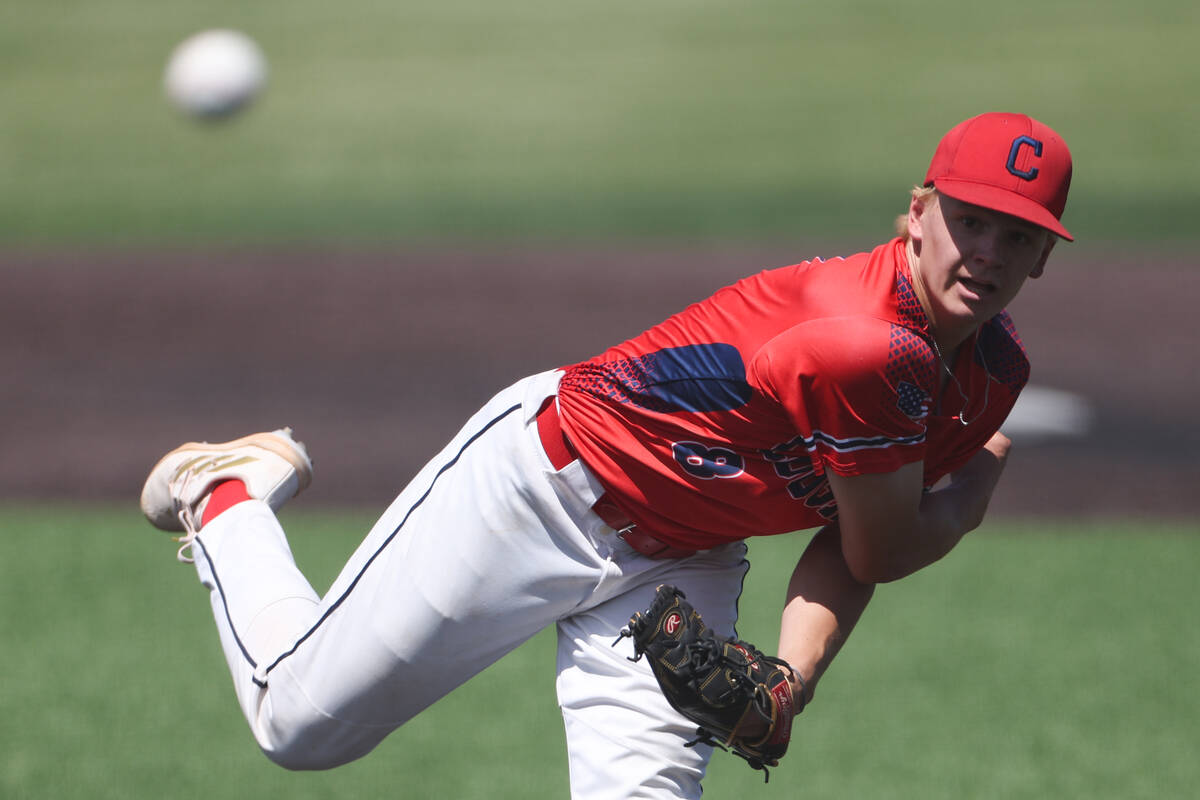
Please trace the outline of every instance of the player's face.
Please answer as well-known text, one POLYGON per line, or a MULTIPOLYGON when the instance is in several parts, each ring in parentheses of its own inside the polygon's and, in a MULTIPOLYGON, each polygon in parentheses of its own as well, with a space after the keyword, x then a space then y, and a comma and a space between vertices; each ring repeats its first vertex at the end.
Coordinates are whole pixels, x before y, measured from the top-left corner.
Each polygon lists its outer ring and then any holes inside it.
POLYGON ((959 201, 939 193, 923 205, 915 200, 910 210, 909 229, 918 258, 913 277, 938 332, 969 334, 976 327, 1002 311, 1017 294, 1027 279, 1039 277, 1056 239, 1048 230, 1011 216, 959 201))

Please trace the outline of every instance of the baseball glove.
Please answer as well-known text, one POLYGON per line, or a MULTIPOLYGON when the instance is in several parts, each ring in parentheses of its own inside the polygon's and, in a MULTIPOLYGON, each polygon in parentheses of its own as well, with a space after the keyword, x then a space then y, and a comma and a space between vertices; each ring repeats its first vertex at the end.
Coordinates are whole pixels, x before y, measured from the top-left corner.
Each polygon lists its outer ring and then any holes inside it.
POLYGON ((803 683, 784 661, 766 656, 747 642, 715 636, 677 587, 661 585, 647 611, 635 613, 618 638, 632 637, 636 662, 645 654, 664 695, 675 709, 698 726, 697 735, 687 746, 703 743, 729 750, 769 777, 766 767, 775 766, 787 750, 793 717, 803 709, 804 693, 794 699, 790 679, 803 683))

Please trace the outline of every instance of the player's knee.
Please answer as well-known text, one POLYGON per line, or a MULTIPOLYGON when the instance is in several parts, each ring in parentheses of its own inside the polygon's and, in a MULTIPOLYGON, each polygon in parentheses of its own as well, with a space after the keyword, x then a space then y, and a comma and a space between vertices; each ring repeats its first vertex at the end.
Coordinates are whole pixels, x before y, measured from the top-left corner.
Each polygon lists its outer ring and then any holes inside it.
POLYGON ((276 718, 267 729, 258 732, 258 742, 264 754, 274 763, 288 770, 301 771, 327 770, 350 762, 367 754, 377 745, 381 737, 378 729, 357 726, 314 713, 303 719, 291 719, 285 724, 276 718))
POLYGON ((364 755, 371 748, 361 751, 356 748, 340 747, 329 742, 306 737, 296 737, 290 740, 260 746, 264 754, 275 764, 291 771, 315 771, 331 769, 350 762, 364 755))
POLYGON ((334 757, 334 755, 322 749, 316 749, 306 746, 299 746, 290 742, 280 745, 262 746, 262 750, 269 760, 279 766, 292 771, 314 771, 330 769, 346 762, 334 757))
POLYGON ((262 747, 262 751, 268 759, 278 766, 291 771, 311 771, 329 769, 333 765, 326 765, 323 760, 313 760, 309 754, 303 754, 290 748, 262 747))

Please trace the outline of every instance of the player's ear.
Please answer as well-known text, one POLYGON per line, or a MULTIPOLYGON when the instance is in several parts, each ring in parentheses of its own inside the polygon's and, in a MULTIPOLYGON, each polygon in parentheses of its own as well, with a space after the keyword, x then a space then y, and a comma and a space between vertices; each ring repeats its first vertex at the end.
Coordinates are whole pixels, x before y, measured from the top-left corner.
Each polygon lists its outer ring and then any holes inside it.
POLYGON ((921 224, 924 207, 922 202, 915 197, 910 199, 910 205, 907 216, 907 228, 909 236, 914 242, 918 242, 922 240, 921 224))
POLYGON ((937 192, 930 191, 928 192, 914 192, 908 203, 908 214, 906 224, 909 239, 917 246, 919 251, 920 244, 925 236, 925 223, 929 221, 929 211, 937 201, 937 192))
POLYGON ((1029 277, 1035 279, 1041 277, 1044 273, 1044 269, 1051 252, 1058 241, 1058 236, 1049 233, 1048 240, 1039 259, 1034 267, 1031 271, 1029 277))

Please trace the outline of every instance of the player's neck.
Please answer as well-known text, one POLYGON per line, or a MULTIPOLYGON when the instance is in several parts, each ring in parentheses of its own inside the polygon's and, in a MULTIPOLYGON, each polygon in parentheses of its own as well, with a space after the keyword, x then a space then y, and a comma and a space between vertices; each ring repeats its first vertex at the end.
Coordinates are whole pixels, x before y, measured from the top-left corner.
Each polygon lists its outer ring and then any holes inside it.
POLYGON ((935 343, 936 350, 947 367, 952 367, 959 345, 973 335, 977 326, 967 326, 948 324, 944 320, 940 320, 933 307, 920 268, 920 257, 911 238, 906 243, 906 252, 913 288, 928 322, 928 334, 935 343))

